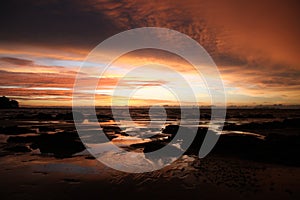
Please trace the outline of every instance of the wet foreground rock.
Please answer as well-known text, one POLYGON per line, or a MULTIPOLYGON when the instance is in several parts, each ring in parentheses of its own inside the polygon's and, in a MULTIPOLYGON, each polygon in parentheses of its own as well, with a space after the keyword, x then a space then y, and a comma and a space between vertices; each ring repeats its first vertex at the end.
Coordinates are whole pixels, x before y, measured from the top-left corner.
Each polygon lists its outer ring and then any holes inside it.
MULTIPOLYGON (((228 133, 220 135, 219 139, 217 143, 210 154, 214 154, 233 157, 261 162, 281 164, 295 166, 300 166, 300 162, 298 158, 300 151, 300 135, 270 134, 264 137, 257 137, 259 135, 228 133)), ((41 132, 40 134, 34 133, 33 135, 30 129, 19 127, 1 127, 2 134, 9 134, 14 132, 20 134, 31 133, 30 135, 10 136, 7 140, 8 145, 6 151, 19 152, 27 152, 31 149, 39 149, 42 154, 51 154, 59 158, 68 157, 84 150, 85 148, 76 131, 64 131, 50 134, 41 132)), ((144 153, 154 152, 168 145, 170 146, 170 157, 177 154, 182 154, 198 156, 199 151, 207 134, 218 134, 212 131, 207 132, 207 128, 198 128, 196 131, 190 128, 182 127, 175 125, 170 125, 164 128, 161 133, 151 137, 149 142, 130 145, 127 149, 129 151, 134 151, 141 148, 144 153), (194 138, 191 145, 187 145, 186 138, 194 138), (184 134, 177 136, 179 128, 184 134), (175 138, 178 142, 178 144, 172 140, 175 138)), ((129 136, 117 126, 103 126, 102 128, 107 137, 111 140, 119 136, 129 136)), ((99 130, 94 130, 87 133, 90 138, 90 143, 99 141, 94 139, 99 137, 99 130)), ((289 124, 289 126, 296 126, 297 121, 286 121, 282 124, 289 124)), ((37 127, 42 130, 46 127, 37 127)), ((286 129, 278 129, 283 131, 286 129)), ((102 142, 108 141, 104 139, 102 142)))
POLYGON ((85 148, 78 136, 76 132, 58 132, 60 133, 52 134, 44 134, 40 135, 37 139, 31 146, 31 148, 35 149, 39 149, 41 153, 51 153, 55 155, 53 156, 60 157, 69 157, 76 153, 83 151, 85 148))
MULTIPOLYGON (((70 157, 74 154, 83 151, 85 148, 78 136, 77 132, 60 132, 53 134, 42 134, 34 136, 33 135, 27 136, 12 136, 7 139, 7 141, 10 147, 5 150, 18 151, 16 150, 21 149, 20 144, 23 144, 23 149, 29 145, 32 150, 39 149, 42 154, 52 154, 56 157, 70 157), (16 146, 12 146, 13 143, 16 146)), ((27 150, 23 152, 29 152, 27 150)), ((29 149, 28 147, 29 151, 32 151, 29 149)))
MULTIPOLYGON (((276 121, 264 122, 260 123, 254 122, 238 125, 234 123, 227 123, 223 128, 223 130, 230 130, 241 131, 256 132, 260 134, 267 132, 267 131, 276 130, 280 129, 281 131, 285 131, 285 129, 296 129, 300 130, 299 127, 300 122, 300 118, 293 118, 291 119, 285 119, 282 121, 274 120, 276 121)), ((300 133, 299 131, 298 134, 300 133)))
MULTIPOLYGON (((295 135, 291 136, 278 135, 274 134, 268 136, 263 139, 255 135, 250 135, 236 134, 221 134, 217 143, 210 154, 214 154, 224 156, 235 157, 237 158, 251 160, 259 162, 272 163, 294 166, 300 166, 300 162, 298 158, 300 154, 300 136, 295 135)), ((164 134, 171 134, 168 138, 159 140, 157 135, 155 138, 157 139, 147 143, 137 144, 130 145, 135 148, 144 148, 144 153, 152 152, 162 148, 170 143, 170 142, 175 136, 180 126, 171 125, 166 127, 163 131, 164 134)), ((192 143, 185 152, 181 152, 187 155, 195 155, 197 156, 202 145, 205 137, 208 134, 218 134, 214 132, 207 132, 207 128, 199 128, 195 137, 192 143)), ((186 128, 184 129, 186 134, 190 134, 192 129, 186 128)))
POLYGON ((296 166, 300 166, 300 162, 298 158, 300 151, 299 147, 300 143, 300 136, 296 136, 270 135, 263 139, 250 135, 227 134, 225 135, 221 135, 218 142, 214 148, 211 153, 220 155, 229 156, 261 162, 269 163, 273 163, 287 165, 296 166))
POLYGON ((36 133, 36 131, 31 129, 31 128, 16 126, 2 126, 4 127, 0 127, 0 134, 11 135, 27 134, 28 133, 36 133))

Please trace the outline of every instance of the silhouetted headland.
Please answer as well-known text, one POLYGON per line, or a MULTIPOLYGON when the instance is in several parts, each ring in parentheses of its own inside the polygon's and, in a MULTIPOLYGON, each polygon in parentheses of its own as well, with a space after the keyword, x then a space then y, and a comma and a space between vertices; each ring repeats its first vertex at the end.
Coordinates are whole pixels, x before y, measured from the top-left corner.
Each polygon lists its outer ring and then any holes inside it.
POLYGON ((17 108, 19 107, 19 105, 18 101, 14 100, 12 100, 4 96, 3 96, 1 97, 0 98, 0 109, 4 109, 17 108))

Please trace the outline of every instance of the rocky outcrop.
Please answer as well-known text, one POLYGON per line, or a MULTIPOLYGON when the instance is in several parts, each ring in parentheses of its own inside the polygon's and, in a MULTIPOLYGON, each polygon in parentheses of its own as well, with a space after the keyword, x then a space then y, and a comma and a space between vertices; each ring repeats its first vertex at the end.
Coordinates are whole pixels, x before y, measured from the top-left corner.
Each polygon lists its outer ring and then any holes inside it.
POLYGON ((39 149, 41 153, 46 153, 54 154, 55 157, 59 157, 62 158, 66 157, 70 157, 74 154, 83 151, 85 148, 81 141, 80 140, 78 135, 77 132, 59 132, 55 134, 43 134, 36 138, 34 142, 29 146, 33 149, 39 149))
POLYGON ((4 96, 0 97, 0 109, 4 109, 17 108, 19 107, 19 105, 18 101, 14 100, 10 100, 10 99, 4 96))

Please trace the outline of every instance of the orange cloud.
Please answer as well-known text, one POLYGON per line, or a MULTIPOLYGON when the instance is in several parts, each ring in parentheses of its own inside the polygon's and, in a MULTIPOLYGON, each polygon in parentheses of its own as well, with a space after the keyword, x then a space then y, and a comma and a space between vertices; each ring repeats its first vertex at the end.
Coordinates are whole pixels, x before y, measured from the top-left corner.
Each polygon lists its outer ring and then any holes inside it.
MULTIPOLYGON (((300 89, 299 75, 300 77, 299 39, 300 31, 298 5, 297 1, 267 1, 240 1, 236 0, 222 1, 218 0, 214 1, 190 0, 184 1, 164 0, 143 1, 135 0, 122 1, 112 0, 94 0, 65 2, 62 10, 59 1, 46 1, 42 3, 30 0, 20 8, 13 7, 14 0, 8 3, 13 8, 11 12, 6 13, 8 20, 3 20, 2 27, 8 27, 1 31, 0 64, 0 78, 1 94, 17 96, 21 99, 33 93, 34 97, 26 102, 35 104, 34 98, 43 97, 43 104, 49 97, 49 104, 56 103, 50 98, 57 98, 65 103, 70 101, 71 91, 79 66, 61 66, 37 64, 36 59, 51 59, 81 62, 93 47, 106 38, 121 31, 133 28, 149 26, 171 28, 186 34, 200 43, 210 54, 218 66, 225 83, 229 101, 236 103, 265 102, 297 103, 300 99, 299 93, 300 89), (56 88, 64 88, 68 90, 60 90, 56 88), (19 20, 18 14, 23 17, 19 20)), ((108 93, 118 82, 122 75, 122 69, 152 63, 167 65, 195 81, 197 75, 193 69, 186 61, 162 51, 143 50, 121 57, 114 64, 116 69, 108 71, 99 83, 99 92, 108 93)), ((138 85, 148 85, 157 86, 165 80, 141 80, 123 82, 123 86, 138 85)), ((97 78, 91 70, 83 84, 88 85, 97 78)), ((105 102, 109 98, 104 95, 105 102)), ((135 100, 139 105, 141 100, 135 100)), ((173 40, 169 36, 165 39, 173 40)))

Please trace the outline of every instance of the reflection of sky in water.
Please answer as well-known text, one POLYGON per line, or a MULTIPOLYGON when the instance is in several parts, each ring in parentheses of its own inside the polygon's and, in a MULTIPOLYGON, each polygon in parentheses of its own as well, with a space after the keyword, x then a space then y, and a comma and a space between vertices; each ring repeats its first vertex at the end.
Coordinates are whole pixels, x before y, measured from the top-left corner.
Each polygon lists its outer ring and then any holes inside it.
MULTIPOLYGON (((98 121, 90 121, 88 117, 89 113, 84 113, 86 117, 82 125, 91 133, 85 137, 95 136, 90 138, 92 142, 87 144, 92 146, 96 150, 101 148, 101 156, 99 153, 98 156, 105 157, 105 159, 111 159, 110 157, 112 153, 117 154, 116 158, 124 162, 129 159, 128 155, 122 153, 117 151, 113 152, 111 150, 111 145, 107 144, 115 144, 119 148, 126 149, 132 144, 142 143, 150 141, 150 137, 161 133, 161 129, 170 124, 180 124, 180 119, 178 111, 172 110, 168 114, 168 118, 165 122, 165 117, 161 115, 161 111, 156 113, 155 109, 151 110, 151 119, 146 108, 131 113, 134 117, 134 124, 132 121, 123 119, 118 121, 109 120, 100 122, 101 125, 107 127, 119 127, 130 136, 126 136, 119 134, 111 142, 107 143, 105 141, 99 144, 94 144, 93 142, 98 135, 100 126, 98 121), (150 123, 150 118, 152 122, 150 123)), ((8 123, 2 119, 10 118, 20 114, 26 116, 22 119, 15 121, 17 126, 28 128, 33 131, 30 133, 18 134, 19 137, 24 136, 32 136, 37 135, 37 126, 49 127, 53 127, 55 131, 46 131, 47 134, 53 134, 55 133, 73 129, 73 124, 67 121, 51 119, 52 120, 39 120, 31 117, 39 113, 47 113, 56 116, 57 114, 70 112, 72 111, 69 109, 56 108, 58 109, 21 109, 4 112, 0 118, 3 122, 2 127, 8 123)), ((274 121, 281 121, 286 118, 292 116, 299 117, 299 111, 295 110, 283 110, 279 112, 276 110, 240 110, 227 110, 227 123, 243 124, 251 122, 260 123, 274 121), (270 117, 263 118, 264 115, 270 117)), ((194 127, 209 127, 209 117, 204 117, 198 125, 191 125, 188 118, 184 119, 184 125, 191 128, 194 127)), ((264 140, 264 136, 250 132, 240 131, 222 131, 223 134, 227 134, 250 135, 264 140)), ((137 162, 144 163, 145 159, 149 166, 153 166, 163 161, 156 160, 155 163, 149 161, 143 153, 140 153, 136 159, 140 159, 137 162)), ((106 116, 110 116, 109 112, 104 109, 99 109, 96 113, 106 116)), ((11 136, 0 134, 0 142, 4 142, 11 136)), ((219 125, 217 121, 213 126, 212 129, 219 133, 221 133, 218 129, 219 125)), ((181 142, 177 141, 172 146, 181 150, 181 142)), ((200 114, 209 116, 209 112, 200 110, 200 114)), ((84 151, 75 155, 89 155, 88 151, 84 151)), ((36 150, 34 153, 40 154, 36 150)), ((102 137, 106 137, 103 133, 102 137)), ((143 152, 139 150, 137 152, 143 152)))

